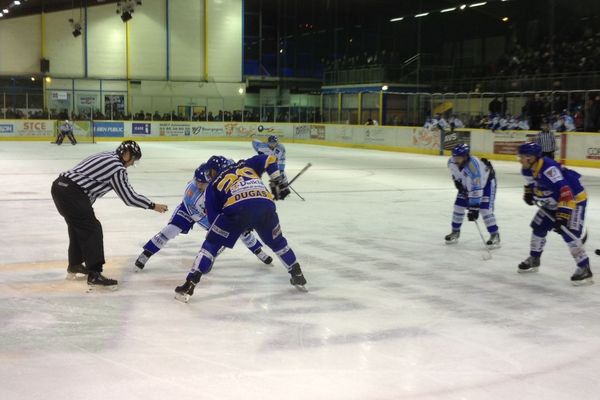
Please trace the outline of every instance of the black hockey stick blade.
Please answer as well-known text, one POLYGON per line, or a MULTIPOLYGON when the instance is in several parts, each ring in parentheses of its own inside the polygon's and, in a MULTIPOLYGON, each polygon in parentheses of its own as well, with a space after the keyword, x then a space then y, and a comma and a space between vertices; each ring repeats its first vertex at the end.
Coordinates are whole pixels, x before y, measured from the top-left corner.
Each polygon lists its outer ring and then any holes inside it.
POLYGON ((296 180, 312 166, 311 162, 310 164, 309 162, 291 181, 289 181, 288 186, 289 186, 296 180))

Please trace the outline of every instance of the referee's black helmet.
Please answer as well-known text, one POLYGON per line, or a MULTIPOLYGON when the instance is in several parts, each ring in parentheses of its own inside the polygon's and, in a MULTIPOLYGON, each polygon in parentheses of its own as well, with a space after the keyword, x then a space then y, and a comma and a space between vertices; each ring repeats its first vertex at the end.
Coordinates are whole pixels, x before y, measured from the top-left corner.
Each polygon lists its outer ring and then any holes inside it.
POLYGON ((139 146, 135 141, 131 140, 127 140, 122 142, 119 146, 116 151, 118 155, 122 158, 123 154, 128 150, 130 154, 136 161, 142 159, 142 154, 141 150, 139 146))

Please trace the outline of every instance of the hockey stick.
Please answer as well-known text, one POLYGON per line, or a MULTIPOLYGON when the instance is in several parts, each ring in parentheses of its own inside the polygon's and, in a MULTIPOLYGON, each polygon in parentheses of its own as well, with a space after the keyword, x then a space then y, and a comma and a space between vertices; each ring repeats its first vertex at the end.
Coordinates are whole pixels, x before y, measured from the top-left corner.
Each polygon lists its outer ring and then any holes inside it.
POLYGON ((477 228, 480 237, 483 243, 486 253, 482 255, 482 259, 487 261, 491 259, 492 255, 490 250, 487 245, 486 241, 483 235, 480 227, 477 220, 473 220, 477 228))
MULTIPOLYGON (((587 228, 582 238, 579 238, 572 233, 568 228, 562 225, 561 226, 561 231, 568 235, 572 240, 576 241, 581 240, 584 245, 587 240, 587 228)), ((535 203, 538 208, 540 213, 549 219, 553 222, 555 222, 555 218, 553 217, 545 211, 543 205, 542 207, 541 202, 536 201, 535 203)))
POLYGON ((288 185, 289 188, 303 201, 305 201, 305 198, 304 198, 292 187, 288 185))
POLYGON ((313 164, 309 163, 291 180, 290 182, 289 180, 288 186, 291 186, 291 184, 310 168, 312 165, 313 164))

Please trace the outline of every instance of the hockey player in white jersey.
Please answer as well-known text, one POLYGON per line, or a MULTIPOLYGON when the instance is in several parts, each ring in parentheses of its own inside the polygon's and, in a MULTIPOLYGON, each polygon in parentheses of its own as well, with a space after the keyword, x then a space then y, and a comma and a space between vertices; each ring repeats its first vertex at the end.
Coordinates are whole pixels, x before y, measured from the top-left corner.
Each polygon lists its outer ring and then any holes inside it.
MULTIPOLYGON (((202 164, 195 170, 194 177, 187 185, 182 202, 175 210, 167 225, 143 246, 143 251, 138 257, 135 264, 138 269, 142 270, 150 257, 158 252, 172 239, 181 233, 186 234, 198 223, 205 231, 210 228, 205 209, 205 191, 216 172, 228 165, 233 165, 234 161, 221 156, 212 156, 207 163, 202 164)), ((252 252, 265 264, 271 264, 273 259, 262 250, 262 244, 250 230, 241 235, 241 239, 248 249, 252 252)))
POLYGON ((282 172, 284 172, 286 159, 286 150, 284 146, 279 142, 277 136, 273 135, 268 138, 267 143, 262 142, 257 139, 252 140, 252 145, 257 154, 261 154, 272 155, 276 157, 279 169, 282 172))
POLYGON ((469 221, 476 221, 481 213, 483 220, 490 235, 489 240, 485 243, 489 247, 500 247, 500 236, 494 213, 494 206, 496 191, 496 182, 495 175, 492 165, 487 159, 483 159, 470 155, 470 147, 465 144, 455 145, 448 163, 452 178, 458 191, 454 206, 452 221, 452 232, 445 237, 446 244, 453 244, 457 242, 460 236, 460 230, 467 210, 469 221))

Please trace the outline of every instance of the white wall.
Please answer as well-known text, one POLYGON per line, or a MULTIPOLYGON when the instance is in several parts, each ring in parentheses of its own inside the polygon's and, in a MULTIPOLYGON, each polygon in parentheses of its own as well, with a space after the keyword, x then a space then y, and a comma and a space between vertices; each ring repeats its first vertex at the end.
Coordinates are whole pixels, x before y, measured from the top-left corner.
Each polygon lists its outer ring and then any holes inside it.
POLYGON ((204 1, 192 0, 171 0, 169 13, 170 15, 170 71, 171 79, 176 80, 200 80, 204 78, 204 1))
POLYGON ((241 81, 242 69, 242 0, 207 0, 208 29, 207 35, 208 39, 208 77, 216 81, 237 82, 241 81))
POLYGON ((130 68, 129 77, 136 79, 167 79, 166 74, 166 62, 167 58, 166 37, 166 0, 150 0, 143 2, 143 6, 137 8, 132 19, 128 22, 130 30, 130 68))
POLYGON ((40 15, 21 17, 20 18, 4 19, 0 22, 0 74, 8 75, 17 74, 21 74, 25 75, 30 74, 39 73, 40 69, 41 49, 41 19, 40 15))
POLYGON ((115 4, 105 6, 91 7, 88 12, 88 71, 90 77, 103 78, 125 78, 127 69, 126 60, 126 26, 115 12, 115 4))
POLYGON ((70 10, 45 14, 45 32, 46 52, 45 56, 50 60, 50 75, 57 77, 79 77, 84 75, 84 63, 83 34, 76 38, 72 36, 72 28, 68 20, 72 17, 75 21, 79 21, 79 11, 73 11, 70 10))
MULTIPOLYGON (((129 77, 127 73, 126 26, 121 20, 114 3, 88 8, 87 39, 88 78, 144 79, 167 80, 167 56, 170 62, 170 78, 174 80, 198 81, 204 79, 204 38, 204 11, 206 6, 208 16, 207 37, 208 45, 206 50, 209 80, 219 82, 240 82, 242 73, 242 0, 169 0, 169 39, 170 54, 167 55, 166 0, 144 0, 142 6, 137 7, 129 24, 130 41, 129 64, 129 77)), ((42 46, 41 15, 0 20, 0 74, 25 74, 38 73, 42 46)), ((85 76, 84 34, 74 39, 68 19, 73 16, 75 20, 79 20, 79 9, 46 14, 46 55, 50 60, 50 74, 55 77, 81 78, 85 76)))

